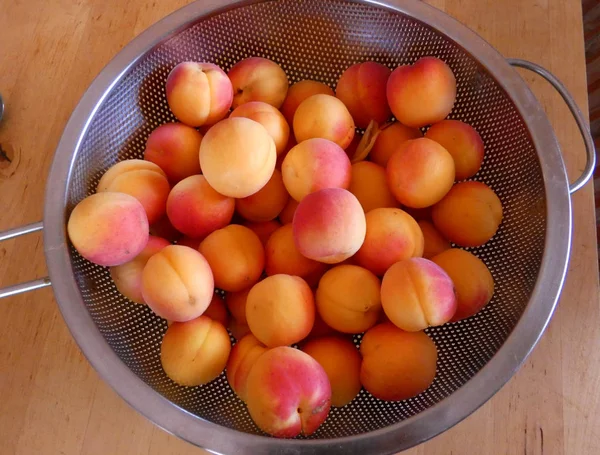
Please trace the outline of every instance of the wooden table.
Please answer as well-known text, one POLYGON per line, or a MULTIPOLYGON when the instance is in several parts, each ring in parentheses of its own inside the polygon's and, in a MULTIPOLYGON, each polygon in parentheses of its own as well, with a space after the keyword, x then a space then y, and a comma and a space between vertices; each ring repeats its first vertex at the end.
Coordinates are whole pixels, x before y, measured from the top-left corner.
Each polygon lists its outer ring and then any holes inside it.
MULTIPOLYGON (((0 142, 16 166, 0 161, 0 230, 41 219, 45 181, 55 148, 70 113, 93 78, 124 45, 150 25, 189 1, 185 0, 156 1, 144 0, 0 0, 0 89, 7 106, 7 114, 0 127, 0 142)), ((541 342, 522 369, 497 395, 472 416, 439 437, 405 453, 413 455, 486 454, 538 454, 595 455, 600 453, 600 319, 595 220, 592 189, 590 184, 573 197, 574 221, 573 246, 569 274, 558 310, 541 342)), ((0 301, 0 453, 5 454, 139 454, 150 455, 198 454, 203 452, 161 430, 126 405, 95 373, 74 343, 58 311, 51 290, 47 289, 0 301)), ((433 0, 429 2, 473 28, 506 56, 525 58, 541 64, 559 77, 573 93, 583 112, 588 112, 580 0, 433 0)), ((574 122, 557 94, 535 75, 523 74, 546 109, 562 146, 571 177, 579 174, 584 165, 584 149, 574 122)), ((46 274, 40 234, 5 242, 0 245, 0 284, 10 284, 46 274)))

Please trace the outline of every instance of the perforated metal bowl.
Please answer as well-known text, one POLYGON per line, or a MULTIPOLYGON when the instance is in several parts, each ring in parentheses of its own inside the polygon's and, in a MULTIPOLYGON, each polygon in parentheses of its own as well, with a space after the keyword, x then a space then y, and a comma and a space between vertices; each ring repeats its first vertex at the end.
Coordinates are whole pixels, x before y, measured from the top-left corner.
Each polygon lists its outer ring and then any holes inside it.
MULTIPOLYGON (((73 113, 56 152, 48 181, 44 220, 46 257, 56 298, 68 326, 89 361, 126 401, 161 427, 193 443, 216 452, 231 454, 358 453, 389 453, 408 448, 439 433, 460 421, 491 397, 513 374, 539 339, 554 309, 565 275, 571 236, 570 193, 588 181, 594 162, 593 148, 581 114, 558 81, 542 69, 520 61, 510 62, 540 72, 556 86, 572 109, 587 143, 588 163, 584 174, 569 188, 559 147, 544 112, 522 79, 506 60, 478 36, 444 14, 415 0, 376 2, 301 0, 242 2, 207 0, 189 6, 164 19, 134 40, 98 76, 73 113), (278 440, 260 434, 243 404, 227 385, 224 375, 202 387, 184 388, 167 379, 159 362, 159 346, 167 325, 146 307, 131 303, 117 292, 106 269, 87 262, 68 244, 65 228, 67 216, 76 203, 94 191, 102 173, 119 160, 142 157, 147 135, 160 124, 175 120, 165 101, 164 82, 172 66, 184 60, 211 61, 228 70, 236 61, 249 56, 267 56, 282 65, 292 83, 303 79, 318 79, 334 87, 341 73, 351 64, 372 59, 392 68, 431 55, 444 59, 454 71, 458 84, 457 102, 451 116, 473 125, 485 141, 486 159, 476 178, 492 187, 503 202, 505 219, 493 241, 472 251, 488 265, 497 285, 493 301, 479 314, 467 320, 427 330, 439 349, 438 374, 432 386, 418 397, 400 402, 382 402, 363 390, 349 406, 333 410, 324 425, 310 439, 278 440)), ((2 297, 50 284, 47 278, 0 290, 2 297)), ((41 222, 1 234, 1 240, 42 228, 41 222)))

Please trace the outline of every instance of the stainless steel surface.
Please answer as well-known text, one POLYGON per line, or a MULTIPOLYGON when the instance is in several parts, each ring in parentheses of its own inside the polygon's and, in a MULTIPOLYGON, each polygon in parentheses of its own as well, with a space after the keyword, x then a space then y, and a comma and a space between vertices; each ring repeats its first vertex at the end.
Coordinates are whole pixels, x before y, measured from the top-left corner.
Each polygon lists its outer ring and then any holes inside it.
MULTIPOLYGON (((0 299, 14 295, 30 291, 49 286, 51 285, 49 277, 42 278, 19 284, 0 288, 0 299)), ((11 229, 6 231, 0 232, 0 242, 13 238, 35 232, 43 229, 43 222, 38 222, 11 229)))
POLYGON ((513 66, 523 68, 536 73, 548 81, 558 92, 566 103, 574 118, 584 141, 586 152, 586 162, 585 167, 582 173, 573 183, 569 185, 569 190, 571 195, 580 189, 592 178, 596 163, 596 152, 594 142, 588 125, 581 111, 565 86, 554 75, 544 68, 532 62, 519 59, 508 59, 507 62, 513 66))
POLYGON ((275 0, 266 2, 206 0, 189 5, 154 25, 124 48, 97 77, 73 112, 58 146, 48 180, 44 220, 45 251, 56 298, 70 331, 93 366, 126 401, 162 428, 218 454, 298 454, 393 453, 435 436, 475 411, 511 377, 535 345, 551 317, 564 280, 571 240, 571 211, 568 182, 558 144, 544 111, 524 82, 503 57, 477 35, 448 16, 416 0, 372 1, 275 0), (428 330, 439 350, 438 375, 432 386, 420 396, 401 402, 381 402, 363 391, 349 406, 333 410, 325 425, 310 439, 280 440, 263 436, 253 424, 243 403, 235 397, 223 376, 203 387, 180 388, 166 377, 159 363, 159 345, 167 324, 143 306, 133 304, 118 294, 105 268, 94 266, 79 256, 66 240, 65 223, 72 206, 93 191, 102 173, 118 160, 142 156, 145 140, 154 127, 174 119, 165 103, 164 82, 173 65, 186 59, 215 62, 227 70, 238 60, 253 55, 268 57, 280 63, 293 82, 310 77, 334 85, 344 68, 370 58, 392 67, 432 54, 445 60, 455 72, 459 86, 456 104, 451 117, 471 123, 479 132, 487 145, 484 165, 475 178, 489 184, 502 200, 506 217, 496 237, 484 247, 472 249, 489 267, 497 284, 493 301, 479 314, 468 320, 428 330))
POLYGON ((52 285, 48 276, 44 278, 42 278, 15 285, 5 287, 0 289, 0 299, 27 292, 47 287, 52 285))
POLYGON ((0 232, 0 242, 3 241, 20 236, 39 231, 43 229, 43 222, 40 221, 15 228, 5 231, 0 232))

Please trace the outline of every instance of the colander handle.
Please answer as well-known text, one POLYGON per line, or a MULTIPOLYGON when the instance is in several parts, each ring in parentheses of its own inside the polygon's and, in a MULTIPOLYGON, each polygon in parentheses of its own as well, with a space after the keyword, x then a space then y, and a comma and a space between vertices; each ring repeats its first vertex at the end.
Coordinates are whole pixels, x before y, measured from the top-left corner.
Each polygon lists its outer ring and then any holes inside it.
MULTIPOLYGON (((6 297, 30 291, 49 286, 52 285, 48 276, 43 278, 34 280, 23 283, 2 288, 0 288, 0 299, 6 297)), ((37 222, 2 232, 0 232, 0 242, 9 239, 39 231, 43 229, 43 222, 37 222)))
POLYGON ((582 174, 573 183, 569 185, 569 191, 571 195, 583 187, 591 178, 593 174, 596 162, 596 156, 594 142, 588 125, 581 111, 577 105, 574 99, 567 89, 554 75, 544 68, 530 61, 518 59, 506 59, 511 66, 523 68, 536 73, 548 81, 558 92, 566 103, 574 118, 580 131, 586 148, 586 164, 582 174))

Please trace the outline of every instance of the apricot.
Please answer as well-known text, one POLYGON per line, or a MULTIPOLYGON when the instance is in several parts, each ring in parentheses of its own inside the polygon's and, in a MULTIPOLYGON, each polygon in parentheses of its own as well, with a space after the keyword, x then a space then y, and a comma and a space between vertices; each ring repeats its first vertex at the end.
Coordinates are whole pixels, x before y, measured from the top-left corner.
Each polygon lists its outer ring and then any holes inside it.
POLYGON ((365 213, 377 208, 392 207, 397 207, 398 203, 389 189, 387 185, 386 174, 386 169, 374 163, 366 161, 362 161, 352 164, 350 187, 349 185, 348 190, 355 195, 362 207, 365 213))
POLYGON ((381 123, 386 122, 392 115, 386 98, 386 85, 392 70, 381 64, 371 61, 352 65, 343 73, 338 81, 336 89, 336 95, 346 106, 350 112, 358 128, 366 128, 371 120, 381 123))
POLYGON ((379 399, 389 401, 400 401, 416 396, 426 390, 432 383, 436 375, 437 349, 432 340, 423 332, 406 332, 389 323, 382 323, 368 330, 363 337, 360 349, 362 360, 360 375, 361 383, 370 394, 379 399))
POLYGON ((142 272, 142 295, 144 300, 155 314, 170 321, 184 322, 194 319, 203 314, 211 302, 214 292, 214 284, 213 275, 209 264, 202 254, 195 250, 188 247, 176 245, 170 245, 151 256, 142 272))
POLYGON ((233 318, 239 322, 243 325, 247 325, 246 310, 246 304, 248 295, 252 287, 250 287, 243 290, 236 292, 230 292, 226 294, 225 301, 227 307, 233 318))
POLYGON ((306 282, 300 277, 282 274, 278 274, 266 278, 252 287, 248 295, 246 305, 246 316, 249 328, 256 338, 269 347, 290 345, 298 342, 305 338, 310 332, 314 323, 315 305, 312 291, 306 282))
POLYGON ((327 139, 337 144, 343 149, 347 148, 354 136, 355 132, 355 125, 351 115, 343 102, 333 96, 321 94, 317 94, 305 99, 298 107, 294 115, 293 124, 293 129, 296 140, 300 143, 308 139, 317 138, 327 139))
POLYGON ((316 310, 315 315, 315 321, 313 327, 311 331, 305 340, 309 340, 326 336, 332 335, 339 334, 339 333, 325 323, 322 318, 316 310))
POLYGON ((177 241, 177 245, 184 246, 186 246, 197 250, 203 238, 195 238, 184 236, 186 237, 183 237, 177 241))
POLYGON ((247 399, 247 381, 249 373, 260 356, 269 350, 264 344, 263 344, 250 333, 240 339, 232 348, 226 368, 226 375, 229 385, 244 403, 247 399))
POLYGON ((233 337, 237 340, 239 340, 250 333, 251 333, 248 325, 241 322, 234 318, 232 318, 229 323, 228 329, 229 329, 233 337))
POLYGON ((218 377, 225 368, 231 349, 229 335, 221 323, 205 316, 201 316, 188 322, 173 322, 168 328, 163 338, 160 353, 161 364, 168 377, 179 385, 188 386, 196 386, 205 384, 218 377))
POLYGON ((403 330, 413 332, 422 330, 428 327, 442 325, 451 320, 457 310, 457 302, 453 283, 450 277, 440 266, 429 260, 422 258, 410 258, 396 263, 388 269, 383 278, 381 288, 381 300, 384 312, 392 323, 403 330))
POLYGON ((235 208, 240 215, 247 220, 259 222, 272 220, 277 217, 286 205, 289 199, 289 195, 284 185, 281 172, 275 169, 271 177, 264 187, 252 195, 235 201, 235 208))
POLYGON ((380 314, 380 316, 377 321, 377 324, 386 323, 391 323, 391 322, 383 310, 380 314))
POLYGON ((503 215, 502 203, 493 190, 483 183, 474 181, 469 181, 456 184, 444 198, 432 208, 432 218, 435 226, 445 238, 460 246, 467 247, 474 247, 483 245, 495 235, 502 221, 503 215))
POLYGON ((291 149, 284 160, 282 166, 283 183, 291 196, 297 201, 301 201, 306 195, 325 188, 342 188, 347 189, 350 183, 351 175, 351 163, 343 149, 338 145, 328 139, 314 138, 303 141, 291 149))
POLYGON ((423 234, 424 243, 423 254, 423 258, 430 259, 446 250, 450 249, 451 245, 449 241, 443 237, 431 222, 426 220, 419 220, 418 224, 423 234))
POLYGON ((453 248, 445 251, 432 258, 432 261, 441 267, 450 277, 454 284, 457 301, 457 310, 451 321, 458 321, 473 316, 489 303, 494 293, 494 281, 490 272, 485 263, 471 253, 464 250, 453 248))
POLYGON ((356 263, 372 272, 376 275, 381 276, 396 262, 412 257, 418 257, 423 254, 424 242, 423 234, 417 222, 403 210, 395 208, 378 208, 366 213, 366 236, 363 244, 355 256, 356 263))
POLYGON ((259 238, 262 244, 265 246, 272 233, 282 226, 280 222, 276 220, 268 220, 270 221, 257 222, 253 222, 247 221, 242 224, 247 227, 253 231, 259 238))
POLYGON ((141 203, 131 195, 114 192, 100 192, 85 198, 77 204, 70 214, 67 226, 68 235, 71 242, 80 255, 91 262, 103 266, 117 266, 125 263, 135 258, 147 245, 149 228, 147 215, 141 203))
POLYGON ((393 71, 387 82, 387 99, 392 112, 398 121, 405 125, 418 128, 441 121, 447 117, 452 110, 456 97, 456 80, 452 71, 446 63, 436 57, 423 57, 412 65, 400 66, 393 71))
POLYGON ((288 143, 290 132, 290 128, 286 120, 280 111, 271 105, 260 101, 251 101, 239 106, 230 114, 230 118, 235 117, 245 117, 260 123, 267 131, 273 140, 275 145, 277 154, 279 155, 284 152, 288 143))
POLYGON ((276 169, 281 170, 282 165, 285 158, 289 152, 293 147, 297 145, 297 142, 294 137, 293 133, 291 133, 289 137, 288 141, 284 150, 282 153, 278 154, 276 164, 276 169))
POLYGON ((426 138, 422 138, 404 142, 389 159, 386 170, 387 174, 387 181, 391 192, 401 204, 414 208, 424 208, 439 202, 448 192, 454 183, 455 171, 452 156, 440 145, 436 142, 426 138))
POLYGON ((293 218, 295 214, 297 208, 300 203, 292 198, 289 199, 286 205, 279 215, 279 219, 282 225, 288 224, 293 222, 293 218))
POLYGON ((241 117, 236 117, 223 120, 211 128, 206 134, 200 146, 199 156, 203 174, 210 185, 218 192, 226 196, 237 198, 244 198, 257 192, 266 185, 275 170, 276 154, 274 142, 264 127, 255 121, 241 117))
POLYGON ((307 354, 291 347, 281 346, 270 350, 258 357, 248 376, 246 385, 248 410, 253 420, 261 430, 275 437, 290 438, 300 435, 312 435, 326 419, 331 405, 331 387, 326 373, 319 363, 307 354))
POLYGON ((203 314, 211 319, 220 323, 225 327, 227 327, 229 322, 229 315, 226 308, 223 298, 218 295, 219 294, 214 294, 212 299, 209 305, 203 314))
POLYGON ((426 221, 431 221, 431 214, 432 206, 428 206, 430 207, 419 208, 403 207, 403 210, 411 216, 417 221, 428 220, 426 221))
POLYGON ((264 269, 265 258, 263 245, 257 235, 247 227, 232 224, 224 228, 214 231, 201 242, 199 250, 206 258, 213 272, 216 287, 229 292, 237 292, 249 287, 258 281, 264 269))
POLYGON ((282 104, 287 94, 289 82, 286 75, 282 68, 276 63, 268 59, 259 57, 250 57, 240 61, 233 66, 228 73, 229 78, 233 87, 233 107, 234 109, 243 104, 254 101, 260 101, 271 105, 278 109, 282 104))
POLYGON ((229 225, 235 209, 235 203, 234 199, 220 194, 211 187, 203 175, 194 175, 186 178, 174 186, 169 195, 167 202, 167 212, 169 219, 175 228, 187 236, 194 238, 202 238, 214 231, 229 225))
POLYGON ((156 164, 143 160, 133 159, 119 162, 110 168, 101 178, 97 188, 97 192, 107 191, 124 193, 133 196, 141 203, 145 210, 150 224, 159 220, 165 214, 166 200, 170 190, 170 186, 165 173, 156 164))
POLYGON ((425 137, 435 141, 441 145, 452 155, 455 165, 456 180, 463 180, 473 176, 480 170, 484 157, 484 144, 480 136, 474 128, 463 122, 456 120, 444 120, 431 126, 427 132, 425 137))
POLYGON ((344 150, 346 154, 351 161, 352 164, 352 159, 356 156, 358 152, 358 148, 362 139, 362 135, 356 133, 349 145, 344 150))
POLYGON ((369 157, 371 161, 381 166, 386 167, 390 157, 400 145, 407 141, 424 137, 419 129, 408 127, 398 122, 395 122, 381 130, 376 139, 374 145, 369 154, 369 157))
POLYGON ((287 95, 283 103, 280 108, 281 112, 289 124, 292 125, 295 112, 298 107, 304 100, 313 95, 322 94, 334 96, 334 92, 330 87, 323 83, 311 80, 304 80, 294 84, 289 87, 287 95))
POLYGON ((165 215, 163 216, 149 227, 150 234, 159 237, 163 238, 171 242, 175 242, 180 240, 182 238, 182 234, 173 226, 165 212, 165 215))
POLYGON ((327 188, 307 195, 299 204, 294 215, 293 224, 294 240, 299 253, 310 259, 329 264, 339 263, 353 255, 359 250, 365 238, 366 230, 366 222, 363 210, 359 202, 354 195, 345 189, 337 188, 327 188))
POLYGON ((327 269, 326 265, 320 262, 309 259, 300 254, 295 245, 293 234, 293 227, 290 223, 281 227, 271 235, 265 247, 265 270, 267 275, 286 274, 299 276, 306 280, 309 286, 315 286, 327 269))
POLYGON ((358 144, 354 145, 354 139, 350 146, 346 150, 346 152, 350 158, 351 163, 355 163, 366 160, 370 152, 374 145, 377 138, 381 131, 381 127, 372 119, 364 132, 360 137, 358 144), (352 147, 354 150, 350 151, 352 147))
POLYGON ((174 184, 185 178, 196 174, 200 174, 201 171, 198 159, 198 153, 203 137, 200 133, 193 128, 179 123, 168 123, 160 126, 153 131, 148 137, 144 154, 144 159, 158 165, 166 174, 171 184, 174 184))
POLYGON ((210 63, 182 62, 174 67, 168 76, 166 84, 166 98, 172 112, 180 121, 192 127, 214 124, 226 116, 232 104, 233 96, 232 84, 226 74, 216 65, 210 63))
POLYGON ((149 236, 146 246, 134 259, 121 265, 115 266, 110 268, 110 273, 117 289, 120 293, 135 303, 145 304, 142 294, 142 272, 148 260, 155 254, 170 244, 168 241, 159 237, 149 236))
POLYGON ((337 264, 338 265, 358 265, 357 261, 356 260, 356 254, 352 256, 337 264))
POLYGON ((318 312, 326 324, 338 331, 344 333, 360 333, 375 325, 381 311, 380 281, 375 275, 366 269, 353 265, 338 265, 325 273, 319 282, 316 294, 316 303, 318 312))
POLYGON ((337 336, 329 336, 315 339, 307 342, 303 347, 302 350, 316 360, 323 368, 328 376, 332 391, 331 404, 336 407, 341 407, 351 402, 358 394, 361 388, 360 376, 360 372, 362 360, 359 351, 350 340, 337 336))

